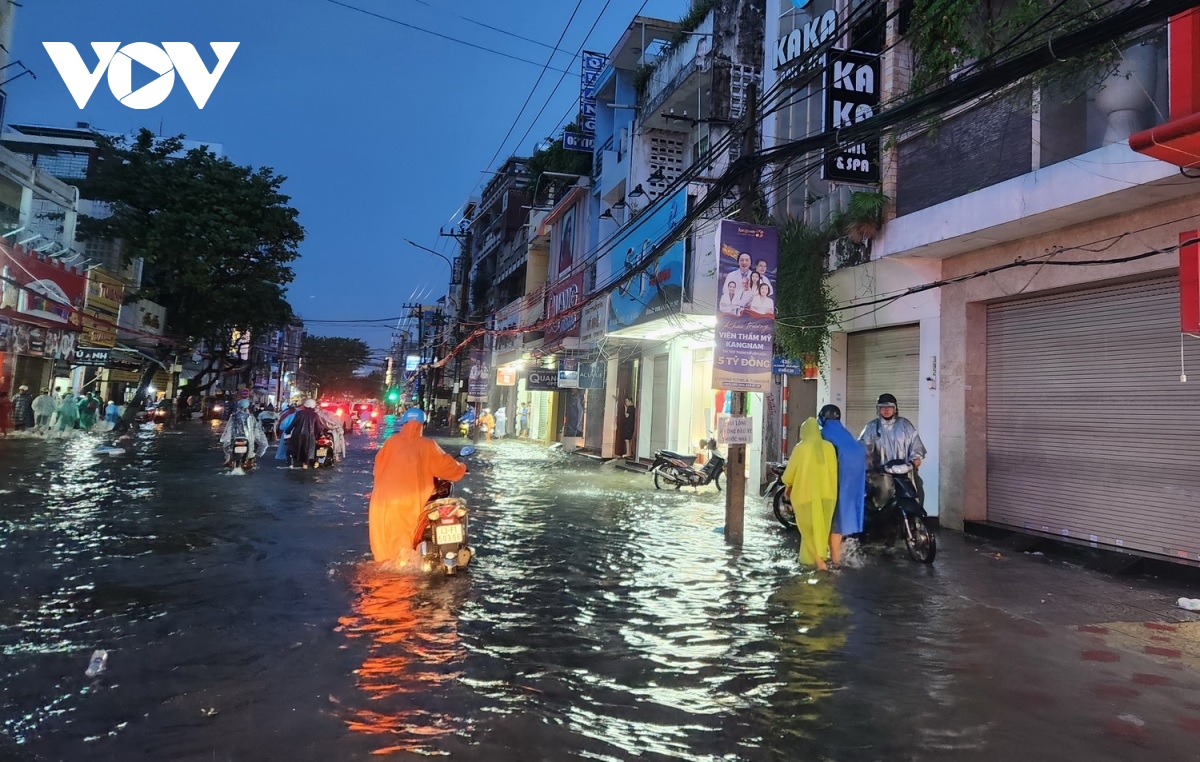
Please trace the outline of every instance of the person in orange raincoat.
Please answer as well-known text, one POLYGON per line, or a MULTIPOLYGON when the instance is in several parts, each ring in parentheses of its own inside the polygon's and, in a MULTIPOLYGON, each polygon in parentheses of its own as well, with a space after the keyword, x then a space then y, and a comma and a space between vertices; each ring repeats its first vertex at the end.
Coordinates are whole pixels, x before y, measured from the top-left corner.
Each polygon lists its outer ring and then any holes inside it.
POLYGON ((388 439, 376 456, 374 467, 374 486, 369 505, 369 532, 371 549, 376 562, 404 566, 417 560, 415 549, 421 539, 417 534, 424 507, 434 489, 434 477, 456 482, 465 475, 467 466, 442 450, 433 440, 423 437, 425 414, 420 410, 412 407, 400 417, 398 433, 388 439))

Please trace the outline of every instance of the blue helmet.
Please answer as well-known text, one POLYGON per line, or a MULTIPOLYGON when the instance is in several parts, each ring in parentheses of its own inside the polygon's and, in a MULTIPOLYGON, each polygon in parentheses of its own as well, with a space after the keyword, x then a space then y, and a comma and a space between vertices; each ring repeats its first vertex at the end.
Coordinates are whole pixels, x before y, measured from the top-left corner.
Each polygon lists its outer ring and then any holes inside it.
POLYGON ((423 425, 426 423, 426 417, 424 412, 418 408, 413 407, 408 409, 404 412, 399 420, 399 425, 403 426, 405 424, 412 421, 415 421, 423 425))
POLYGON ((250 407, 250 399, 240 399, 237 404, 237 407, 244 410, 250 407))

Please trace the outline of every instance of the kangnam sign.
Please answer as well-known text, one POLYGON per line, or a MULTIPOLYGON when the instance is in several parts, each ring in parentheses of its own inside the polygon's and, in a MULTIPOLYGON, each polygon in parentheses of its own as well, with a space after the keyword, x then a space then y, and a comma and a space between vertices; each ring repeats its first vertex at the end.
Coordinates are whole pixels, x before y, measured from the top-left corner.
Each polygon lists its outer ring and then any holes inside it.
POLYGON ((109 89, 119 102, 130 108, 141 110, 153 108, 163 103, 174 88, 176 71, 199 109, 203 109, 221 79, 240 42, 209 42, 218 63, 210 72, 193 45, 185 42, 163 42, 160 46, 146 42, 135 42, 123 45, 118 42, 94 42, 90 44, 98 59, 95 69, 89 70, 74 44, 67 42, 43 42, 44 47, 79 108, 85 108, 101 79, 107 73, 109 89), (134 62, 154 72, 158 77, 134 91, 132 83, 134 62))

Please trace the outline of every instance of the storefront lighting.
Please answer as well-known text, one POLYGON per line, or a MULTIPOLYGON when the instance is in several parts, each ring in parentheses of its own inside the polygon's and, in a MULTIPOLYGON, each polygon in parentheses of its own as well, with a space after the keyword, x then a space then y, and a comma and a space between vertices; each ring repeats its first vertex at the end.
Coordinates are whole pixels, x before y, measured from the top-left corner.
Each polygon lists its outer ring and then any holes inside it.
POLYGON ((608 209, 599 215, 599 219, 610 219, 608 220, 614 219, 611 209, 608 209))

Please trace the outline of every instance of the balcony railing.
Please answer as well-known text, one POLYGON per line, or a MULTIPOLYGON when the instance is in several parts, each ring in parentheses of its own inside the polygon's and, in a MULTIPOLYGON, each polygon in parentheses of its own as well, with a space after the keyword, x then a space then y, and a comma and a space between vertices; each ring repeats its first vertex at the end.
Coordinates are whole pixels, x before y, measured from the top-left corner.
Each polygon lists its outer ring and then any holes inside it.
POLYGON ((708 70, 711 60, 714 13, 710 11, 705 20, 676 47, 658 56, 657 61, 647 61, 654 69, 647 84, 643 100, 644 105, 643 114, 654 114, 673 92, 677 89, 694 73, 708 70))

